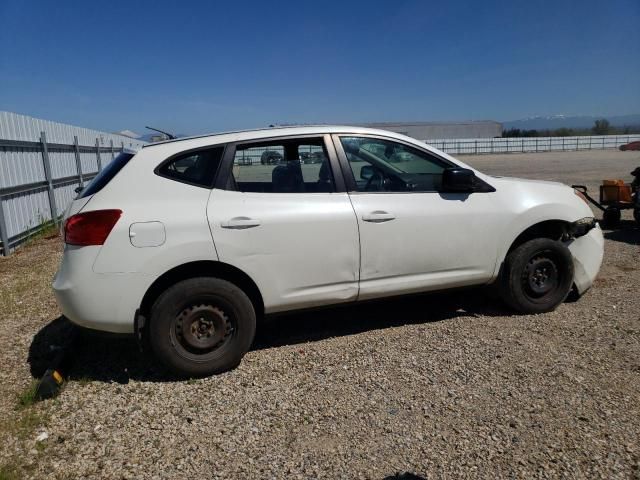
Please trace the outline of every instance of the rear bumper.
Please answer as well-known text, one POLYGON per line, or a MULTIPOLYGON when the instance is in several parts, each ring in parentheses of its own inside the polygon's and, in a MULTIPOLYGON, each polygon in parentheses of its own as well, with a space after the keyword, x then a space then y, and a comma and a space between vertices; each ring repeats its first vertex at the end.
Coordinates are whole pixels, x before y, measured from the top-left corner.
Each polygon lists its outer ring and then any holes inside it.
POLYGON ((581 295, 587 291, 592 285, 598 273, 602 263, 604 252, 604 238, 601 229, 597 223, 596 226, 584 235, 567 243, 567 246, 572 254, 574 262, 574 283, 578 294, 581 295))
POLYGON ((86 328, 115 333, 134 333, 134 318, 145 291, 145 279, 142 275, 128 273, 122 274, 96 274, 91 267, 100 247, 78 247, 66 246, 63 260, 53 282, 53 290, 58 304, 64 316, 77 325, 86 328))

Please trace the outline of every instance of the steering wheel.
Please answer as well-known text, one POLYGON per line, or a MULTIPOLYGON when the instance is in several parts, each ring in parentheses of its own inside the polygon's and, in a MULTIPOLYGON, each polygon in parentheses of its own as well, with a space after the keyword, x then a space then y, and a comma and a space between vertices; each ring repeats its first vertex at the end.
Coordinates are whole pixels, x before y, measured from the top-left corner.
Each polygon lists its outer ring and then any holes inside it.
POLYGON ((385 181, 385 177, 383 172, 378 169, 374 167, 374 172, 368 180, 365 186, 365 191, 381 191, 385 181), (377 184, 374 184, 374 178, 377 182, 377 184), (376 188, 371 188, 374 187, 376 188))

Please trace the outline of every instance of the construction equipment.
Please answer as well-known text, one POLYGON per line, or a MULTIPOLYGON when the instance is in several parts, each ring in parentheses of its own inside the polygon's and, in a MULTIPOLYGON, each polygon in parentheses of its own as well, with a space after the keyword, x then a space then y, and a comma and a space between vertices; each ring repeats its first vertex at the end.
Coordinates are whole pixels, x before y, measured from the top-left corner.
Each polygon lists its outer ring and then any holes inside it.
POLYGON ((603 212, 603 224, 607 227, 615 227, 620 223, 622 210, 633 209, 634 220, 640 225, 640 167, 635 169, 631 174, 637 178, 630 184, 625 184, 624 180, 603 180, 602 184, 599 188, 599 201, 597 201, 588 194, 587 187, 583 185, 572 185, 573 188, 588 201, 603 212))

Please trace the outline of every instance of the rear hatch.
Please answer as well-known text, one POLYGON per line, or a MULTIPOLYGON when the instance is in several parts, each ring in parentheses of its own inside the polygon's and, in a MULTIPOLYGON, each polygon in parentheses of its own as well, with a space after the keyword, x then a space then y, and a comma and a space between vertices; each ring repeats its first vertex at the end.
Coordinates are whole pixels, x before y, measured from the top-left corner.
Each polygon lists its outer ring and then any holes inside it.
POLYGON ((68 206, 63 216, 62 226, 69 217, 78 213, 89 203, 92 197, 109 183, 117 174, 134 156, 136 152, 132 150, 125 149, 119 154, 109 163, 94 177, 68 206))

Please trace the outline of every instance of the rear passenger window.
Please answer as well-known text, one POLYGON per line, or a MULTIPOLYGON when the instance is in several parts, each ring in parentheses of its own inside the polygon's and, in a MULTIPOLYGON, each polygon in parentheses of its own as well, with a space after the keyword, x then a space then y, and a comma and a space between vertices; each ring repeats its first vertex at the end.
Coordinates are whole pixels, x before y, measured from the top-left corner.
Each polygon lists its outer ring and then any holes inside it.
POLYGON ((303 139, 287 140, 258 144, 237 145, 232 174, 232 179, 229 183, 229 188, 244 192, 283 193, 326 193, 335 191, 333 178, 329 164, 327 152, 322 138, 307 138, 303 139))
POLYGON ((189 152, 175 157, 162 165, 157 172, 161 176, 182 182, 204 187, 211 188, 213 185, 214 178, 223 155, 224 147, 214 147, 214 148, 189 152))

